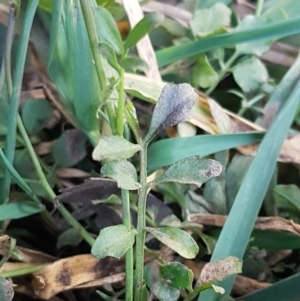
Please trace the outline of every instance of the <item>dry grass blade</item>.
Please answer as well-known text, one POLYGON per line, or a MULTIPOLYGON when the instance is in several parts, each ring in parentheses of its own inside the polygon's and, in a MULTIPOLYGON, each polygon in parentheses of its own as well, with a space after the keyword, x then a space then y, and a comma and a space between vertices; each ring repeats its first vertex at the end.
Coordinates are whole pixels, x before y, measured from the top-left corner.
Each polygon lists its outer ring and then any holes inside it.
MULTIPOLYGON (((280 217, 275 216, 271 217, 257 217, 254 227, 255 229, 264 230, 268 230, 285 231, 293 233, 300 236, 300 225, 293 222, 294 221, 284 219, 280 217)), ((191 222, 198 223, 205 226, 210 226, 223 227, 228 217, 223 215, 207 214, 193 214, 188 217, 191 222)))

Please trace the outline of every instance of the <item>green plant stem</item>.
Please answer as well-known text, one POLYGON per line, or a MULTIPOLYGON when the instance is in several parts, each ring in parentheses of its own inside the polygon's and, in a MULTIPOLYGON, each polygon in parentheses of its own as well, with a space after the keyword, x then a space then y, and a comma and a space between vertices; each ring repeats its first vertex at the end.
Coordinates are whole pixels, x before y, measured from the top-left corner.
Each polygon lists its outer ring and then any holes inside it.
MULTIPOLYGON (((80 0, 81 5, 90 42, 92 52, 95 63, 96 69, 97 74, 101 90, 104 90, 107 85, 107 82, 104 70, 103 61, 101 55, 97 51, 98 39, 94 17, 93 11, 90 2, 92 1, 80 0)), ((116 124, 115 111, 113 105, 109 102, 106 103, 106 108, 109 118, 111 128, 113 133, 116 134, 117 130, 116 128, 116 124)))
MULTIPOLYGON (((125 278, 126 296, 125 300, 128 301, 132 301, 133 299, 133 249, 132 247, 126 252, 125 257, 125 278)), ((123 223, 129 231, 130 229, 131 231, 131 221, 130 206, 129 191, 124 189, 121 189, 122 211, 122 215, 123 223)))
POLYGON ((239 54, 237 51, 235 51, 232 56, 228 59, 224 66, 222 66, 222 68, 219 74, 218 73, 218 78, 215 82, 205 93, 208 95, 209 95, 212 93, 223 78, 227 72, 228 72, 234 61, 238 58, 239 54))
POLYGON ((144 245, 145 241, 146 211, 147 184, 147 144, 143 143, 142 148, 140 152, 140 180, 141 188, 139 192, 138 203, 137 231, 136 242, 136 277, 135 292, 135 296, 134 301, 142 301, 143 285, 144 263, 144 245))
POLYGON ((258 0, 256 6, 255 16, 258 17, 261 15, 264 3, 264 0, 258 0))
MULTIPOLYGON (((22 121, 21 118, 18 118, 18 127, 20 134, 21 134, 32 161, 37 173, 41 183, 51 201, 54 202, 56 195, 52 189, 42 169, 41 165, 28 136, 22 121)), ((95 240, 72 215, 61 203, 58 207, 58 210, 61 214, 66 220, 78 233, 88 244, 92 246, 95 240)))
POLYGON ((124 100, 124 70, 125 69, 121 68, 120 73, 119 92, 118 106, 117 121, 117 135, 123 137, 124 127, 124 109, 125 105, 124 100))
POLYGON ((248 101, 246 105, 245 105, 238 111, 237 115, 242 116, 246 111, 247 110, 250 108, 259 101, 265 97, 265 95, 264 94, 260 94, 254 97, 250 100, 248 101))

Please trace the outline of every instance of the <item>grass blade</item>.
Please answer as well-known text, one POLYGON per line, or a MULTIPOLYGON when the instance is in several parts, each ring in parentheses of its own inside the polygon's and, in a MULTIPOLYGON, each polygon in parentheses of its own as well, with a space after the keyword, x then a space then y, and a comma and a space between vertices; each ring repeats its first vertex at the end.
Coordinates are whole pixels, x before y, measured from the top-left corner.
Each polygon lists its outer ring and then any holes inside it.
POLYGON ((262 139, 264 133, 258 133, 241 133, 235 134, 213 135, 204 135, 185 138, 177 138, 161 140, 151 145, 148 150, 148 172, 150 173, 164 166, 167 166, 186 157, 197 155, 204 157, 217 152, 240 146, 258 142, 262 139))
POLYGON ((208 51, 213 49, 225 47, 243 43, 261 40, 270 40, 292 35, 300 32, 299 22, 300 24, 300 17, 297 17, 290 20, 279 22, 269 25, 262 26, 259 28, 220 35, 213 36, 177 46, 167 48, 156 52, 156 55, 159 67, 162 67, 166 65, 188 57, 191 57, 208 51))
POLYGON ((33 195, 32 191, 31 189, 20 175, 9 161, 4 154, 1 148, 0 150, 0 158, 2 162, 5 167, 9 172, 16 182, 27 194, 32 195, 33 195))
MULTIPOLYGON (((246 248, 257 216, 276 165, 278 156, 283 142, 289 129, 300 98, 300 81, 298 81, 288 100, 265 136, 247 173, 240 188, 227 220, 223 228, 212 256, 211 261, 218 260, 228 256, 235 256, 239 258, 243 257, 246 248)), ((206 301, 219 300, 220 295, 212 291, 208 291, 202 293, 198 300, 200 301, 204 300, 206 301)), ((218 284, 224 288, 228 295, 231 290, 234 281, 235 275, 233 275, 218 284)))
POLYGON ((252 301, 262 300, 267 301, 296 301, 300 299, 300 293, 299 286, 300 278, 300 274, 298 273, 293 275, 278 282, 267 288, 258 291, 248 295, 241 297, 235 300, 252 301))
POLYGON ((6 220, 17 219, 29 216, 35 214, 44 210, 45 208, 42 204, 38 204, 31 201, 22 201, 22 202, 0 205, 0 220, 1 222, 6 220))

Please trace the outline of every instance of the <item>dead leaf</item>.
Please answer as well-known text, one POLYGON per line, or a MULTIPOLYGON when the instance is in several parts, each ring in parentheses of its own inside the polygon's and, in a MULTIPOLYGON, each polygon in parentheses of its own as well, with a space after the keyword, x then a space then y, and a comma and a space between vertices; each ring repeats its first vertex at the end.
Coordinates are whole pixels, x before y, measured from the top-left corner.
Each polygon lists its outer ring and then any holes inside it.
POLYGON ((59 168, 55 170, 57 176, 61 178, 85 178, 90 177, 90 174, 82 170, 74 168, 59 168))
MULTIPOLYGON (((268 230, 285 231, 293 233, 300 236, 300 225, 295 223, 291 220, 287 220, 277 216, 271 217, 257 217, 254 227, 255 229, 264 230, 268 230)), ((198 223, 205 226, 210 226, 223 227, 228 217, 223 215, 207 214, 193 214, 188 217, 190 221, 194 223, 198 223)))
POLYGON ((32 284, 37 295, 41 298, 46 300, 61 292, 75 288, 86 283, 115 275, 124 271, 124 261, 109 257, 99 260, 88 254, 65 258, 56 261, 33 275, 32 284))

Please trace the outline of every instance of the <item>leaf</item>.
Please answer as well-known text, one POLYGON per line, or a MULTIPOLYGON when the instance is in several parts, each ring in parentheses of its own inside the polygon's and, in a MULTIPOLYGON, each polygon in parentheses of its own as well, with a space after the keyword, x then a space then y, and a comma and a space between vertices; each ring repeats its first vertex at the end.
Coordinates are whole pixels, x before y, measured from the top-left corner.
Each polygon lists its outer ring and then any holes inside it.
POLYGON ((217 102, 210 98, 207 99, 210 109, 211 113, 218 127, 219 133, 226 134, 226 133, 230 133, 231 129, 231 124, 229 116, 225 113, 223 109, 217 102))
POLYGON ((288 209, 286 210, 296 211, 299 215, 300 209, 300 202, 299 204, 300 197, 300 192, 299 188, 295 185, 276 185, 273 191, 274 199, 275 197, 276 207, 283 209, 288 209))
POLYGON ((150 145, 148 152, 148 173, 152 172, 164 166, 170 165, 177 161, 190 156, 199 155, 203 157, 213 154, 220 151, 240 146, 258 142, 262 139, 264 134, 255 132, 250 132, 246 133, 231 134, 219 135, 203 135, 185 138, 176 138, 161 140, 150 145))
POLYGON ((190 85, 186 84, 181 84, 177 85, 173 84, 166 84, 162 91, 160 96, 158 100, 153 113, 149 131, 144 139, 144 143, 146 144, 150 142, 158 132, 166 128, 177 124, 180 122, 187 121, 189 118, 189 113, 198 98, 198 96, 190 85))
POLYGON ((125 109, 125 114, 126 120, 128 123, 132 131, 137 142, 140 142, 141 138, 140 137, 140 130, 139 123, 136 112, 135 108, 131 100, 128 98, 127 100, 126 98, 125 109))
POLYGON ((116 161, 111 161, 105 164, 101 169, 101 173, 104 177, 108 177, 114 179, 117 183, 118 187, 123 189, 130 190, 136 190, 140 188, 141 187, 140 183, 137 182, 137 173, 135 168, 132 163, 124 159, 116 161))
POLYGON ((159 67, 162 67, 182 59, 194 56, 218 48, 230 46, 238 44, 247 43, 265 40, 277 39, 295 34, 300 32, 299 23, 300 17, 289 20, 278 22, 273 24, 260 26, 256 28, 232 33, 218 35, 202 39, 163 49, 156 52, 156 55, 159 67))
POLYGON ((127 250, 133 246, 135 238, 136 233, 135 229, 128 230, 126 226, 122 225, 115 226, 111 226, 103 229, 100 233, 92 247, 91 251, 93 256, 99 259, 109 256, 114 257, 119 259, 125 254, 127 250))
POLYGON ((112 67, 120 73, 120 69, 121 69, 115 52, 113 48, 109 43, 105 42, 99 42, 97 46, 97 49, 101 54, 108 62, 112 67))
POLYGON ((260 88, 262 84, 267 82, 268 78, 268 73, 266 68, 261 62, 258 58, 254 57, 249 59, 244 60, 236 65, 233 69, 233 74, 234 78, 237 83, 245 93, 252 92, 260 88))
POLYGON ((227 257, 223 259, 205 264, 201 272, 199 279, 197 280, 196 287, 201 286, 204 284, 208 283, 212 283, 216 281, 220 281, 233 274, 241 273, 242 271, 242 260, 236 257, 230 256, 227 257))
POLYGON ((218 78, 218 75, 213 68, 209 62, 206 55, 205 54, 201 54, 197 57, 197 61, 192 69, 192 77, 191 81, 192 85, 196 87, 199 86, 202 88, 209 88, 212 84, 216 82, 218 78))
POLYGON ((29 134, 34 134, 39 132, 45 128, 49 123, 49 122, 52 118, 54 113, 52 107, 49 102, 45 99, 36 99, 32 100, 26 100, 26 101, 22 107, 22 118, 24 125, 26 129, 29 134))
POLYGON ((180 296, 180 290, 176 288, 169 283, 170 280, 162 277, 160 269, 155 263, 153 263, 145 266, 145 280, 147 285, 150 289, 157 297, 159 300, 164 301, 177 301, 180 296))
POLYGON ((189 269, 184 265, 179 262, 171 262, 165 265, 161 265, 160 268, 161 275, 170 285, 171 286, 181 290, 181 289, 185 289, 192 290, 193 274, 192 270, 189 269))
POLYGON ((57 249, 59 249, 65 246, 78 246, 81 242, 82 240, 82 236, 79 235, 77 230, 76 230, 73 228, 69 228, 60 234, 57 239, 57 249))
POLYGON ((275 283, 270 286, 260 290, 258 290, 250 294, 240 297, 235 300, 239 301, 256 301, 260 300, 269 301, 295 301, 299 300, 300 296, 299 288, 300 274, 296 272, 295 274, 275 283))
POLYGON ((31 201, 21 201, 21 202, 5 204, 4 205, 0 205, 0 222, 13 219, 18 219, 26 217, 40 212, 44 210, 46 210, 45 209, 44 205, 35 203, 31 201))
POLYGON ((212 34, 220 29, 228 27, 230 25, 231 11, 227 6, 222 3, 216 3, 216 4, 207 9, 196 10, 193 18, 190 22, 190 26, 194 36, 203 37, 208 36, 206 35, 212 34))
MULTIPOLYGON (((101 90, 91 47, 97 46, 92 44, 91 46, 80 2, 79 0, 72 1, 55 1, 53 7, 49 62, 48 67, 50 76, 56 87, 62 99, 65 109, 71 116, 82 130, 87 133, 89 139, 93 142, 98 140, 100 135, 100 123, 96 113, 98 109, 102 104, 99 98, 101 94, 101 90)), ((108 79, 108 69, 113 69, 106 63, 105 74, 108 79)), ((103 32, 106 24, 101 17, 103 32)))
POLYGON ((110 12, 102 6, 97 6, 93 7, 93 12, 95 16, 95 20, 97 28, 97 31, 99 42, 105 42, 111 45, 111 46, 116 54, 120 56, 123 54, 123 46, 121 37, 115 21, 112 16, 110 12))
POLYGON ((12 281, 9 279, 7 279, 0 277, 0 300, 3 301, 12 301, 14 296, 14 292, 13 285, 12 281))
POLYGON ((156 228, 146 227, 146 230, 151 233, 154 237, 163 243, 183 257, 190 259, 195 258, 195 257, 199 251, 199 247, 192 237, 186 232, 180 229, 176 228, 170 228, 166 227, 160 228, 156 228))
POLYGON ((107 159, 108 160, 117 160, 126 159, 131 157, 142 148, 139 145, 130 143, 129 141, 121 137, 117 136, 111 136, 109 137, 101 137, 98 144, 95 148, 92 155, 94 160, 99 161, 107 159))
POLYGON ((83 132, 76 129, 71 129, 73 130, 68 130, 64 132, 58 140, 56 140, 52 149, 52 153, 55 164, 62 167, 70 167, 75 165, 85 158, 87 154, 86 149, 86 138, 83 132))
POLYGON ((138 75, 137 74, 125 73, 125 77, 124 88, 126 92, 127 93, 131 95, 151 103, 155 104, 157 101, 165 84, 164 82, 151 79, 144 76, 138 75))
POLYGON ((194 184, 199 187, 211 178, 217 176, 221 173, 222 169, 222 165, 218 162, 210 159, 206 160, 201 159, 200 156, 192 156, 181 160, 175 163, 168 168, 165 173, 153 181, 153 186, 165 182, 176 182, 186 184, 194 184))
POLYGON ((138 57, 125 57, 120 61, 120 65, 123 67, 126 72, 130 72, 137 73, 137 71, 140 71, 146 74, 149 70, 149 67, 147 63, 143 60, 138 57))
POLYGON ((3 164, 7 170, 8 170, 12 177, 16 182, 28 195, 32 195, 32 191, 31 189, 24 180, 13 166, 8 160, 2 150, 1 148, 0 150, 0 158, 3 164))
MULTIPOLYGON (((246 43, 240 44, 236 46, 236 51, 240 54, 238 55, 247 54, 254 54, 258 56, 260 56, 266 52, 270 48, 272 41, 270 40, 263 40, 253 43, 246 43)), ((265 21, 252 15, 247 15, 241 22, 234 32, 236 32, 254 29, 267 25, 265 21)))
POLYGON ((156 13, 150 13, 144 17, 129 33, 127 39, 125 40, 124 47, 126 53, 131 47, 132 47, 136 45, 138 41, 152 30, 158 23, 162 22, 163 18, 164 18, 163 15, 156 13))

